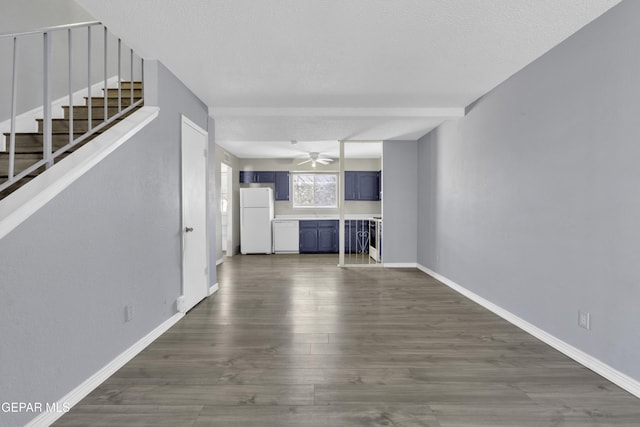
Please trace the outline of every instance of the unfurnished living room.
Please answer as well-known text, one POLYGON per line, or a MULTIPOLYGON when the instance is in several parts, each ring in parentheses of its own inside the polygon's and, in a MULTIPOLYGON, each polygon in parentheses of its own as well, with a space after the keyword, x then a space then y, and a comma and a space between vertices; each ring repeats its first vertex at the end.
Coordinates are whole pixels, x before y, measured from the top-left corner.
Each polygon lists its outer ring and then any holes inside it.
POLYGON ((0 427, 33 426, 488 427, 640 427, 640 269, 640 194, 640 2, 633 0, 109 0, 0 0, 0 345, 0 427))

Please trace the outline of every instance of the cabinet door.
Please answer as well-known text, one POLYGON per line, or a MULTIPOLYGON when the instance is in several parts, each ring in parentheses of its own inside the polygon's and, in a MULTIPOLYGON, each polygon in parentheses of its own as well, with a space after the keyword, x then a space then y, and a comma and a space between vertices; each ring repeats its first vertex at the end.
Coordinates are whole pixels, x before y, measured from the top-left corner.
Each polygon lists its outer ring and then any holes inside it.
POLYGON ((275 172, 275 200, 289 200, 290 184, 290 177, 289 172, 275 172))
POLYGON ((317 232, 318 252, 325 253, 330 253, 337 252, 337 231, 335 227, 329 226, 331 227, 318 227, 317 232))
POLYGON ((357 172, 353 171, 344 171, 345 189, 344 200, 357 200, 356 181, 357 183, 357 172))
POLYGON ((299 253, 318 253, 318 232, 317 221, 299 221, 299 253))
POLYGON ((255 182, 254 179, 254 172, 252 171, 240 171, 239 174, 239 182, 242 183, 246 184, 255 182))
POLYGON ((275 173, 270 171, 258 171, 254 172, 254 182, 261 183, 273 183, 275 180, 275 173))
POLYGON ((357 199, 360 200, 374 201, 379 200, 379 181, 378 172, 372 171, 357 172, 357 199))

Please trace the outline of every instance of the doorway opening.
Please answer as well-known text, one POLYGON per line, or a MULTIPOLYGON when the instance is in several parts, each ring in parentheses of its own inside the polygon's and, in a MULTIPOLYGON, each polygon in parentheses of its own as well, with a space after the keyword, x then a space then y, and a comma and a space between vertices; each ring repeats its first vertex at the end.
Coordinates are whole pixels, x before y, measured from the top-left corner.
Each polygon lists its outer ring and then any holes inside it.
POLYGON ((343 225, 340 230, 339 257, 339 266, 380 267, 383 261, 382 240, 382 142, 365 140, 340 141, 340 174, 343 178, 341 187, 340 208, 340 221, 343 225))
POLYGON ((234 256, 233 231, 233 173, 233 168, 224 163, 221 164, 220 189, 220 202, 221 224, 221 241, 223 256, 234 256))

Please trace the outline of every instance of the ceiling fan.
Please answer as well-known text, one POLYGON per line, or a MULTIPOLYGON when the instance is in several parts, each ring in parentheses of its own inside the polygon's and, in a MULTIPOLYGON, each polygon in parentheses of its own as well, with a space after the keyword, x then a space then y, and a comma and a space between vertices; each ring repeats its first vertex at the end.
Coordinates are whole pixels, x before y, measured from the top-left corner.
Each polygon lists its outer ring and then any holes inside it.
POLYGON ((305 164, 311 162, 312 167, 316 167, 316 164, 320 163, 318 164, 326 165, 332 162, 335 159, 333 159, 326 157, 321 157, 321 154, 318 152, 309 152, 308 155, 309 155, 309 159, 297 164, 300 165, 305 164))

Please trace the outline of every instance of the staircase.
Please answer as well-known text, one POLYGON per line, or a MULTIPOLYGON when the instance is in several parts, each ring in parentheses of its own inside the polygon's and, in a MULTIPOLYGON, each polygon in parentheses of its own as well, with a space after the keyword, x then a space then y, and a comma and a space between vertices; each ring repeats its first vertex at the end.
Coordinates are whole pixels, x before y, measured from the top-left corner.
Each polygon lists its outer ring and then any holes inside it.
MULTIPOLYGON (((105 96, 91 98, 91 128, 97 127, 105 121, 119 113, 118 104, 120 100, 120 111, 132 105, 131 99, 135 103, 143 98, 142 82, 132 82, 122 81, 119 88, 107 88, 106 98, 107 106, 107 115, 105 119, 105 96)), ((52 118, 52 152, 56 152, 70 143, 70 123, 73 122, 73 140, 77 139, 89 132, 89 98, 85 96, 85 106, 73 106, 72 115, 70 106, 63 106, 64 118, 52 118)), ((15 133, 15 147, 14 176, 25 170, 43 159, 44 119, 36 119, 38 132, 28 133, 15 133)), ((53 162, 57 163, 127 116, 144 105, 140 104, 130 111, 87 137, 57 156, 53 162)), ((46 170, 44 165, 0 192, 0 201, 46 170)), ((7 152, 0 152, 0 185, 8 179, 9 159, 9 146, 10 134, 5 133, 7 152)))

